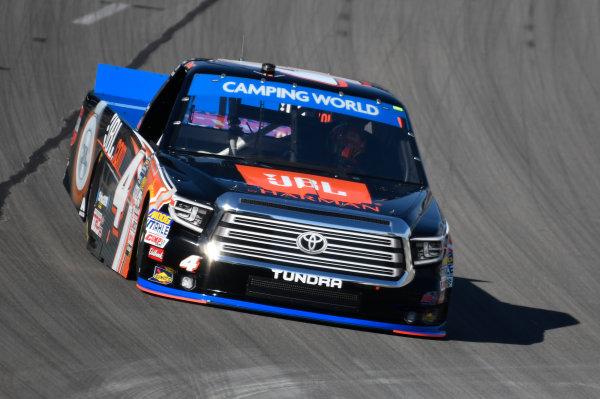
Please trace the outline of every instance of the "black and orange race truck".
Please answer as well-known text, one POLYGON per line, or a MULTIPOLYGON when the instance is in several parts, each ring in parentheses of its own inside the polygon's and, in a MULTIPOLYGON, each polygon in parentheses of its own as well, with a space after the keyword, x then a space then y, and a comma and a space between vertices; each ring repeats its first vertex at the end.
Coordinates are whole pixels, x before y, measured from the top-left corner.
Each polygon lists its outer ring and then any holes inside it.
POLYGON ((417 336, 444 337, 453 276, 453 251, 448 225, 431 193, 420 158, 412 126, 404 105, 387 91, 373 84, 290 67, 220 59, 191 59, 180 64, 170 76, 99 64, 94 88, 85 99, 70 143, 72 151, 63 182, 86 225, 89 251, 123 277, 136 279, 138 288, 148 293, 192 302, 217 305, 417 336))

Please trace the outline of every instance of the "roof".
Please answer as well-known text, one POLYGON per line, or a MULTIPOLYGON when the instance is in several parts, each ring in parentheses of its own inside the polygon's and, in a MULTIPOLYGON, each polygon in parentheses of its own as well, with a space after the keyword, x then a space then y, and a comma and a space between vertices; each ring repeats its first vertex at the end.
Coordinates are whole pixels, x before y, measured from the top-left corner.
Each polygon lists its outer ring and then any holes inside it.
POLYGON ((335 76, 325 73, 290 67, 276 65, 274 77, 267 77, 262 73, 262 63, 222 59, 206 59, 196 58, 181 63, 193 73, 223 74, 257 80, 263 78, 281 83, 294 84, 337 93, 342 92, 349 95, 381 101, 390 104, 398 105, 404 108, 403 104, 388 91, 372 83, 335 76))

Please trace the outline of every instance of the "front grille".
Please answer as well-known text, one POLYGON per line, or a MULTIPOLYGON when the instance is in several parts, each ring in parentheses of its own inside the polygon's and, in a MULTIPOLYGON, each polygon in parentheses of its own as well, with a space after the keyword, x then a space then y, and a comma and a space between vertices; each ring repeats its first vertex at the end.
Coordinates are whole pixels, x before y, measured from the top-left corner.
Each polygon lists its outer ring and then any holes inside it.
POLYGON ((277 265, 281 265, 327 272, 374 278, 397 279, 403 271, 404 259, 401 239, 387 236, 348 230, 321 227, 307 224, 283 221, 264 217, 226 213, 215 232, 215 240, 220 243, 222 255, 241 259, 245 259, 277 265), (297 244, 297 240, 300 235, 309 232, 318 233, 328 241, 324 252, 317 254, 311 254, 301 251, 297 244))
POLYGON ((255 276, 250 276, 248 280, 246 295, 253 297, 262 298, 276 301, 291 302, 302 305, 306 305, 318 308, 336 308, 349 311, 358 311, 360 304, 360 293, 343 291, 336 289, 330 289, 319 287, 303 285, 284 281, 279 281, 263 277, 255 276))

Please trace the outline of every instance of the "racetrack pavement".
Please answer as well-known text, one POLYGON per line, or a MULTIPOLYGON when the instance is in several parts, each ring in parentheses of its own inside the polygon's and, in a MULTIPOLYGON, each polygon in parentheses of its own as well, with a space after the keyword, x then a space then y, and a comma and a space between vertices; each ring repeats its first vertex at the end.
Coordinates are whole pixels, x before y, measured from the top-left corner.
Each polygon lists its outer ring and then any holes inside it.
POLYGON ((307 397, 339 398, 386 397, 435 398, 600 398, 599 266, 598 259, 600 172, 600 1, 279 1, 181 0, 168 5, 158 0, 80 1, 40 1, 0 2, 0 51, 0 263, 0 397, 89 398, 288 398, 307 397), (178 302, 144 294, 91 256, 85 248, 85 229, 61 184, 74 122, 85 93, 93 86, 96 64, 106 63, 168 74, 182 60, 196 56, 238 59, 242 54, 246 60, 301 67, 378 83, 398 96, 410 113, 432 189, 450 223, 455 249, 455 283, 447 340, 418 339, 178 302))

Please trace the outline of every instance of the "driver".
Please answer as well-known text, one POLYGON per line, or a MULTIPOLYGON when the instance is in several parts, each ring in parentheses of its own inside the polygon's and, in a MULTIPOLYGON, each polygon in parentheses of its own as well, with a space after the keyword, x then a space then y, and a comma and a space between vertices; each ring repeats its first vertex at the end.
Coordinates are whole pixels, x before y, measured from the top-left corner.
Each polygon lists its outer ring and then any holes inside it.
POLYGON ((366 141, 363 130, 358 126, 350 124, 342 124, 335 127, 330 133, 333 146, 332 151, 340 160, 346 163, 353 164, 357 163, 357 157, 365 151, 366 145, 366 141))

